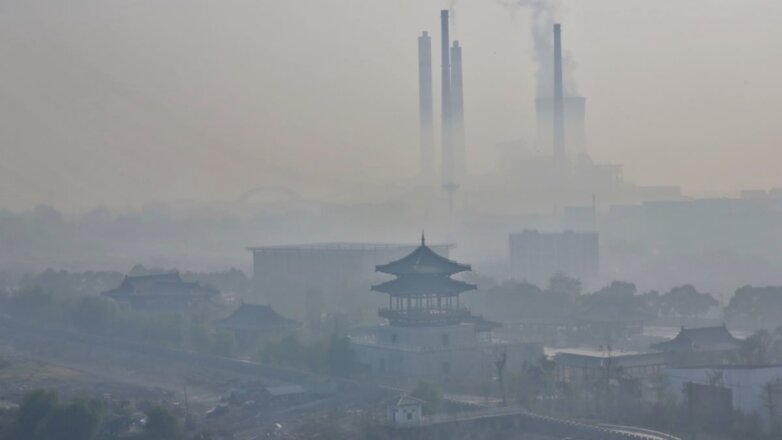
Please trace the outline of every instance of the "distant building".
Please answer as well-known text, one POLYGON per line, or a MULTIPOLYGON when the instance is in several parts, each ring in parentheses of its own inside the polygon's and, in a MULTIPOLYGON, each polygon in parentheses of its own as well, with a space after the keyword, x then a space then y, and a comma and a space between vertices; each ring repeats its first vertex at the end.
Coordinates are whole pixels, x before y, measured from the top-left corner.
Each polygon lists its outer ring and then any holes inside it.
POLYGON ((557 274, 561 274, 581 280, 586 285, 597 281, 599 277, 599 262, 600 256, 598 234, 594 232, 578 232, 568 231, 556 233, 548 233, 535 230, 524 230, 523 232, 511 234, 509 239, 511 271, 514 278, 541 286, 545 285, 551 277, 557 274))
POLYGON ((220 293, 217 289, 201 285, 196 282, 184 282, 178 273, 161 274, 140 276, 126 276, 119 287, 103 292, 102 295, 113 299, 121 303, 127 304, 136 309, 162 311, 182 311, 202 308, 210 305, 219 297, 220 293))
POLYGON ((621 372, 622 377, 632 378, 650 379, 661 374, 665 366, 665 356, 660 353, 638 353, 595 351, 572 349, 557 350, 553 358, 556 365, 556 372, 558 381, 582 384, 592 384, 605 377, 608 368, 621 372))
POLYGON ((414 426, 420 424, 422 420, 422 407, 427 402, 404 394, 394 405, 389 405, 387 412, 387 420, 390 426, 397 427, 401 427, 414 426))
POLYGON ((685 402, 687 398, 687 392, 692 392, 694 388, 686 386, 688 384, 731 389, 732 409, 739 410, 745 413, 758 415, 768 429, 769 418, 782 420, 782 405, 777 404, 782 401, 782 365, 752 366, 703 365, 698 367, 667 368, 664 372, 668 389, 685 402))
MULTIPOLYGON (((253 247, 248 249, 253 253, 253 280, 255 288, 265 301, 281 312, 296 319, 319 321, 323 312, 357 312, 356 308, 360 308, 367 313, 373 314, 377 307, 377 302, 368 301, 364 294, 371 284, 379 280, 374 272, 375 265, 402 257, 415 249, 416 245, 363 243, 328 243, 316 244, 253 247)), ((447 257, 451 245, 436 245, 431 247, 447 257)))
POLYGON ((358 362, 373 374, 435 379, 443 382, 483 377, 487 378, 494 374, 494 361, 505 355, 510 368, 520 368, 524 361, 535 361, 543 354, 539 344, 523 344, 500 342, 491 337, 491 323, 474 317, 469 310, 461 305, 459 297, 462 292, 474 290, 477 286, 450 278, 453 274, 471 270, 470 266, 447 259, 427 246, 422 238, 421 246, 405 257, 376 267, 378 272, 394 275, 395 279, 373 286, 372 290, 388 294, 388 306, 381 309, 379 314, 388 320, 390 324, 373 327, 363 335, 353 334, 351 340, 358 362))
POLYGON ((733 336, 724 324, 721 326, 686 329, 682 327, 678 335, 671 340, 654 344, 650 347, 666 354, 666 361, 669 366, 690 366, 735 364, 738 360, 741 347, 741 341, 733 336))
POLYGON ((222 320, 218 321, 217 326, 232 332, 237 340, 241 344, 245 344, 262 339, 273 338, 287 333, 299 327, 299 323, 284 317, 272 309, 272 307, 267 305, 260 305, 244 303, 230 315, 222 320))
MULTIPOLYGON (((572 158, 587 153, 585 124, 586 98, 574 96, 565 96, 564 101, 564 124, 567 149, 566 154, 572 158)), ((553 152, 554 114, 554 98, 537 98, 535 102, 536 107, 538 147, 542 150, 548 152, 553 152)))

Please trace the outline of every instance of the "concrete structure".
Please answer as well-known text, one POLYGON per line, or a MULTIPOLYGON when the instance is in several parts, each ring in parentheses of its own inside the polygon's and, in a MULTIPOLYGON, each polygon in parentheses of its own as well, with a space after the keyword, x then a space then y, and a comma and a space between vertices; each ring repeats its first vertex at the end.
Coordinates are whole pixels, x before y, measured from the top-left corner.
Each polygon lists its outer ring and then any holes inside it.
MULTIPOLYGON (((586 98, 578 96, 563 96, 563 125, 564 137, 567 141, 567 149, 564 153, 568 158, 575 159, 581 155, 588 154, 586 136, 586 98)), ((555 100, 549 97, 540 97, 535 100, 537 127, 537 146, 540 151, 554 153, 554 122, 555 100)))
POLYGON ((454 41, 451 50, 451 94, 452 112, 451 116, 453 140, 453 182, 458 183, 462 183, 466 175, 466 149, 463 86, 462 53, 462 49, 458 41, 454 41))
POLYGON ((523 232, 511 234, 509 240, 511 269, 513 277, 518 280, 532 283, 541 286, 545 286, 549 279, 556 274, 563 274, 580 280, 585 284, 593 283, 599 279, 599 262, 600 256, 598 234, 594 232, 579 232, 567 231, 559 233, 548 233, 535 230, 524 230, 523 232))
POLYGON ((554 98, 553 131, 553 155, 558 162, 564 162, 566 157, 565 137, 566 135, 564 121, 565 116, 563 75, 561 33, 561 24, 553 24, 554 40, 554 98))
POLYGON ((454 169, 453 140, 452 111, 452 97, 451 80, 449 22, 449 10, 441 10, 441 86, 441 127, 442 131, 441 140, 442 145, 441 152, 442 157, 441 162, 441 183, 445 186, 455 184, 453 175, 454 169))
POLYGON ((563 349, 556 352, 554 359, 556 366, 556 373, 558 381, 582 384, 593 384, 602 378, 606 378, 606 372, 611 368, 611 374, 620 374, 624 377, 647 380, 651 380, 661 375, 665 366, 665 357, 660 353, 647 353, 607 352, 570 349, 563 349))
POLYGON ((687 389, 686 384, 692 383, 724 387, 729 388, 732 392, 732 404, 734 409, 750 414, 754 413, 767 423, 772 411, 775 418, 782 417, 782 383, 782 365, 758 366, 737 366, 710 365, 701 367, 683 368, 665 368, 664 373, 668 389, 683 400, 687 398, 685 393, 687 389))
POLYGON ((422 421, 422 407, 427 402, 404 394, 394 405, 389 405, 387 412, 387 420, 390 426, 395 427, 403 427, 419 425, 422 421))
POLYGON ((420 172, 422 180, 426 182, 431 181, 435 174, 434 161, 434 136, 433 113, 432 70, 431 47, 431 38, 426 31, 418 39, 419 81, 419 107, 420 129, 420 172))

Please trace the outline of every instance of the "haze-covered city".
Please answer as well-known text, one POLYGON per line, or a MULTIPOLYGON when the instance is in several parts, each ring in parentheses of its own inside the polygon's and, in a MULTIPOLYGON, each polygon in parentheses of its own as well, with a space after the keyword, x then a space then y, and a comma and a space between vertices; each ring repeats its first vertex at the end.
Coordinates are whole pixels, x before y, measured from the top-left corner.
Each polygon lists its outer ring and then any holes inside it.
POLYGON ((285 2, 250 0, 7 0, 0 5, 0 294, 0 440, 496 439, 501 440, 770 440, 782 437, 782 89, 782 42, 780 2, 711 0, 340 0, 285 2))

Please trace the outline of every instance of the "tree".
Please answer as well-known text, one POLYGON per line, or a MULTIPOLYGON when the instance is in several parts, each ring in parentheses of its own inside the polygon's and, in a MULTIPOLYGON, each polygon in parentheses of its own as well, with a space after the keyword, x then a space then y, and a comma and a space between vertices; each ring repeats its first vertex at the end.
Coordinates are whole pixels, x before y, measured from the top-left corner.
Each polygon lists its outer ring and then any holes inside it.
POLYGON ((102 417, 102 409, 99 403, 95 401, 89 401, 82 399, 76 399, 66 405, 59 406, 49 417, 46 424, 44 438, 48 440, 90 440, 95 438, 101 423, 102 417))
POLYGON ((330 373, 337 376, 348 376, 351 372, 353 367, 354 355, 349 338, 345 337, 339 337, 335 335, 330 338, 328 349, 326 353, 326 361, 330 373))
POLYGON ((116 320, 117 309, 114 303, 103 298, 95 297, 87 297, 80 300, 76 305, 73 315, 74 326, 81 331, 100 334, 108 332, 116 320))
POLYGON ((564 293, 573 298, 578 297, 582 292, 582 284, 578 279, 572 278, 560 273, 558 273, 549 279, 549 285, 547 291, 552 292, 564 293))
POLYGON ((170 411, 160 406, 155 406, 147 413, 147 420, 144 429, 147 436, 153 440, 174 440, 179 436, 181 428, 178 420, 170 411))
POLYGON ((438 412, 442 410, 444 400, 441 388, 436 384, 424 381, 420 381, 410 394, 411 396, 425 401, 423 408, 424 414, 430 414, 438 412))
POLYGON ((741 346, 740 351, 742 359, 747 365, 752 365, 756 366, 761 365, 767 365, 770 360, 770 355, 772 344, 772 338, 770 333, 766 330, 759 330, 741 342, 741 346))
POLYGON ((680 317, 694 317, 706 313, 709 309, 718 305, 717 301, 714 297, 707 293, 699 293, 693 286, 688 284, 683 286, 675 287, 660 298, 660 310, 663 315, 669 316, 674 315, 680 317))
POLYGON ((45 422, 56 409, 58 402, 58 397, 54 392, 42 390, 35 390, 25 396, 20 406, 18 414, 13 431, 15 440, 34 440, 40 438, 42 432, 45 427, 45 422))
POLYGON ((771 286, 761 287, 745 286, 738 289, 731 298, 727 306, 724 311, 726 318, 730 321, 738 321, 757 326, 766 323, 772 323, 778 324, 779 316, 782 315, 782 286, 771 286))

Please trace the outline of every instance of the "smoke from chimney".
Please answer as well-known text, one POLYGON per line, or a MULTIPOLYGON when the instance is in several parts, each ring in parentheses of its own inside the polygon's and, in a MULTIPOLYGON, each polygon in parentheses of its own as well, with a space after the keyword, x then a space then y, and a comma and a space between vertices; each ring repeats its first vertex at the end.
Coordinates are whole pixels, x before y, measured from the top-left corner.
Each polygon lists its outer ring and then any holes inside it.
MULTIPOLYGON (((494 0, 507 10, 515 18, 516 11, 522 8, 530 10, 530 26, 534 55, 534 60, 538 68, 536 75, 536 98, 551 98, 554 93, 554 86, 553 81, 554 76, 553 65, 551 61, 554 51, 550 32, 559 14, 559 0, 494 0)), ((578 95, 578 88, 575 79, 572 75, 574 71, 575 63, 566 51, 563 55, 564 74, 563 81, 565 96, 571 96, 578 95)))

